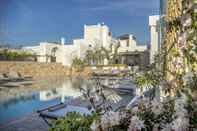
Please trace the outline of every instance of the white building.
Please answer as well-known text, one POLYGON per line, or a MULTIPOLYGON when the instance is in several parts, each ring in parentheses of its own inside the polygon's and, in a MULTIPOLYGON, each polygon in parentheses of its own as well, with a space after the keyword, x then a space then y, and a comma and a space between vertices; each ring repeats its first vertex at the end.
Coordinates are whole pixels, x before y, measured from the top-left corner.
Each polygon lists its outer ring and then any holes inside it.
MULTIPOLYGON (((77 57, 82 59, 85 57, 87 49, 92 49, 97 46, 101 47, 102 46, 106 48, 109 48, 112 40, 114 40, 111 35, 111 33, 107 25, 103 24, 98 24, 96 25, 84 25, 84 38, 82 39, 75 39, 74 38, 73 43, 69 44, 64 42, 65 41, 62 37, 61 42, 62 43, 56 44, 58 43, 41 42, 39 46, 24 47, 23 49, 29 51, 36 54, 38 56, 37 61, 40 62, 51 62, 55 61, 56 62, 61 63, 66 66, 71 66, 73 58, 77 57), (56 59, 51 59, 54 58, 56 59)), ((120 41, 120 46, 118 50, 118 52, 137 51, 143 51, 147 50, 147 46, 146 45, 142 46, 137 45, 137 43, 135 39, 132 35, 128 35, 128 39, 122 39, 122 37, 117 39, 120 41)), ((104 63, 107 64, 107 62, 104 63)))
POLYGON ((98 24, 96 25, 85 25, 84 28, 84 39, 88 41, 91 41, 96 44, 98 44, 94 42, 101 42, 102 46, 105 47, 109 47, 110 42, 112 38, 111 36, 111 32, 109 30, 108 26, 107 26, 103 24, 98 24))
POLYGON ((130 52, 138 51, 141 52, 147 50, 147 45, 137 45, 137 43, 136 39, 133 35, 129 34, 124 34, 126 35, 122 35, 118 37, 118 39, 120 42, 120 46, 118 50, 119 53, 130 52))
POLYGON ((159 49, 159 15, 155 15, 153 16, 149 16, 149 20, 150 34, 150 63, 153 63, 154 61, 154 57, 157 53, 159 49))

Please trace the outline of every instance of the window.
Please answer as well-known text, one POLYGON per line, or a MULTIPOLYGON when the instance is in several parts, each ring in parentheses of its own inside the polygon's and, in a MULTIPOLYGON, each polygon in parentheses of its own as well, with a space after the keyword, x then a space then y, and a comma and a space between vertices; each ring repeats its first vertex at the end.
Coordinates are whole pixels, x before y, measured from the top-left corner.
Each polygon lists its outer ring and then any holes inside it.
POLYGON ((108 36, 111 36, 111 32, 108 32, 108 36))

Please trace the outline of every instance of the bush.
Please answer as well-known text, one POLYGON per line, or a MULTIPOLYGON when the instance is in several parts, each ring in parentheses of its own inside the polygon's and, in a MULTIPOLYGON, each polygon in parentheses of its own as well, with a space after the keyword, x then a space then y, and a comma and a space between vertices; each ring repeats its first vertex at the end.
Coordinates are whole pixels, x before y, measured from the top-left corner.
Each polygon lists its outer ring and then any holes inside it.
POLYGON ((74 58, 72 62, 72 67, 76 69, 78 71, 82 71, 85 65, 85 62, 79 58, 74 58))
POLYGON ((28 52, 22 51, 12 51, 5 49, 4 50, 0 50, 0 57, 4 60, 17 60, 24 59, 30 56, 32 56, 32 54, 28 52))
POLYGON ((60 119, 59 119, 56 121, 54 121, 54 127, 50 128, 49 131, 91 131, 90 127, 91 123, 92 125, 93 119, 97 116, 93 114, 94 115, 82 115, 79 113, 73 112, 71 112, 67 114, 64 118, 60 119))

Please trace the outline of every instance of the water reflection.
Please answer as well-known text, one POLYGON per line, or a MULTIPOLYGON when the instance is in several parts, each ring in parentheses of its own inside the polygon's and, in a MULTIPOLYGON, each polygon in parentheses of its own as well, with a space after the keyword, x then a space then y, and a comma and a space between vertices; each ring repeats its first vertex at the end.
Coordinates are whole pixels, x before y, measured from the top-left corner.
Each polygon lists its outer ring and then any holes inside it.
POLYGON ((3 103, 0 103, 1 105, 1 107, 3 107, 7 109, 8 109, 10 105, 14 105, 20 102, 27 102, 28 101, 37 99, 37 97, 34 93, 34 96, 33 94, 29 96, 21 96, 14 98, 9 99, 8 101, 4 101, 3 103))
POLYGON ((81 95, 80 88, 83 88, 92 87, 91 82, 87 80, 85 80, 81 78, 76 78, 68 79, 69 78, 65 79, 60 83, 50 82, 46 86, 48 87, 41 87, 35 88, 35 86, 22 88, 12 88, 0 91, 0 98, 2 98, 0 101, 0 122, 9 120, 15 118, 20 117, 33 112, 37 110, 38 109, 42 108, 62 102, 68 101, 81 95), (12 93, 15 92, 14 94, 12 93))
MULTIPOLYGON (((75 98, 81 95, 79 88, 80 87, 74 88, 73 88, 74 86, 72 85, 76 85, 76 80, 75 82, 71 81, 72 82, 64 82, 61 86, 60 88, 50 89, 52 90, 47 90, 39 92, 39 99, 42 101, 46 101, 51 100, 57 98, 61 98, 61 102, 64 102, 65 101, 65 97, 70 97, 75 98)), ((80 86, 79 84, 78 86, 80 86)))

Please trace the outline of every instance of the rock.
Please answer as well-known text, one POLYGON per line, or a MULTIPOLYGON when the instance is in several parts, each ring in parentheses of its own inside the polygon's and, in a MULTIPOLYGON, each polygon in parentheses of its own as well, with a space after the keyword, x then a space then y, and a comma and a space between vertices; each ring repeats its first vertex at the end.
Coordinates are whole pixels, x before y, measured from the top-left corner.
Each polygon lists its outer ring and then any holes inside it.
POLYGON ((13 71, 9 71, 8 73, 8 77, 11 78, 21 78, 22 77, 20 73, 13 71))
POLYGON ((8 77, 7 76, 5 73, 0 73, 0 79, 4 79, 8 77))

